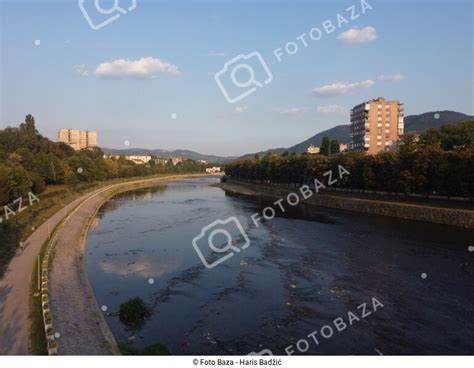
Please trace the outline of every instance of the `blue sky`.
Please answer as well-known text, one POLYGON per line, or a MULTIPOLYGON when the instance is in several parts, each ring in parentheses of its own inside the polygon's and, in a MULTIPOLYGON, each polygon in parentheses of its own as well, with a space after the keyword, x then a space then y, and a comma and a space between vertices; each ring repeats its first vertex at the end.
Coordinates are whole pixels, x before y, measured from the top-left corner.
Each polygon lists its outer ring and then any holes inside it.
MULTIPOLYGON (((39 131, 55 140, 57 130, 62 127, 97 130, 101 147, 126 148, 125 141, 132 147, 173 149, 178 148, 189 149, 208 154, 238 155, 270 148, 290 146, 328 128, 349 122, 349 109, 362 101, 380 96, 404 102, 407 115, 446 109, 473 114, 473 1, 449 0, 443 1, 367 0, 368 7, 363 15, 360 0, 338 1, 225 1, 164 1, 138 0, 136 8, 97 31, 91 29, 76 0, 46 1, 21 1, 1 0, 1 102, 0 127, 18 124, 28 112, 35 116, 39 131), (259 52, 273 76, 272 81, 236 103, 227 103, 213 76, 229 61, 239 55, 247 55, 254 51, 259 52), (283 52, 280 63, 273 51, 278 48, 284 49, 287 42, 295 42, 299 49, 292 55, 283 52), (312 40, 308 33, 315 27, 322 31, 320 40, 312 40), (336 27, 328 35, 321 23, 329 19, 336 27), (336 18, 338 13, 348 21, 339 27, 336 18), (351 20, 352 11, 345 10, 352 5, 359 18, 351 20), (297 37, 303 34, 307 47, 297 37)), ((84 9, 95 25, 111 16, 97 13, 93 0, 86 0, 84 9)), ((255 69, 255 80, 263 81, 267 75, 258 60, 251 58, 247 62, 255 69)), ((249 76, 244 69, 236 72, 237 80, 244 81, 249 76)), ((246 88, 232 88, 227 77, 226 84, 237 95, 246 88)), ((118 3, 125 9, 131 4, 131 0, 122 0, 118 3)), ((234 62, 222 76, 229 77, 234 62)), ((112 1, 103 0, 99 3, 105 8, 112 1)))

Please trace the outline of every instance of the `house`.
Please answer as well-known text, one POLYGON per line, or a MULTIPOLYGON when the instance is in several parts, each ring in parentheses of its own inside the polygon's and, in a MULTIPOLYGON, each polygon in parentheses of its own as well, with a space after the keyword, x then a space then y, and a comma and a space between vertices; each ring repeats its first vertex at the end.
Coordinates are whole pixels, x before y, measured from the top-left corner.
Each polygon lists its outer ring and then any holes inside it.
POLYGON ((316 146, 311 144, 307 149, 307 152, 310 154, 316 154, 320 153, 320 148, 316 146))
POLYGON ((212 167, 210 168, 206 168, 206 173, 211 174, 217 173, 221 172, 221 167, 212 167))

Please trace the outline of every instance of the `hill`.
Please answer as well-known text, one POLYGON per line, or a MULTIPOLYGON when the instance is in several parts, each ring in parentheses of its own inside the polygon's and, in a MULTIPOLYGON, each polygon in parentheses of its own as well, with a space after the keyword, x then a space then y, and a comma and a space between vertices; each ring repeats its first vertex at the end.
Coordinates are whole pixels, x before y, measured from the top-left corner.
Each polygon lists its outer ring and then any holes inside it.
POLYGON ((413 115, 405 117, 405 133, 421 133, 431 128, 439 128, 443 125, 451 123, 458 123, 468 121, 474 121, 474 116, 472 116, 457 112, 453 111, 436 111, 417 115, 413 115))
POLYGON ((225 163, 231 161, 237 157, 226 157, 211 155, 207 155, 188 150, 184 150, 178 149, 179 150, 149 149, 136 148, 122 149, 117 149, 101 148, 105 154, 110 155, 151 155, 159 158, 176 157, 183 157, 194 160, 204 160, 211 163, 225 163))
MULTIPOLYGON (((474 116, 472 116, 453 111, 434 111, 416 115, 405 116, 405 133, 421 133, 431 128, 438 128, 445 124, 454 123, 458 123, 466 121, 474 121, 474 116)), ((326 136, 332 139, 337 139, 341 143, 350 143, 350 124, 346 125, 338 125, 333 128, 323 131, 302 142, 288 148, 283 148, 271 149, 266 151, 258 152, 260 156, 268 153, 279 154, 285 151, 292 153, 301 153, 305 152, 309 145, 321 146, 322 138, 326 136)), ((242 157, 243 158, 253 157, 256 154, 249 154, 242 157)))
POLYGON ((320 147, 323 137, 327 136, 333 139, 337 139, 341 143, 350 143, 350 125, 339 125, 335 127, 317 134, 310 138, 306 140, 287 149, 291 153, 301 153, 306 151, 309 145, 313 144, 314 145, 320 147))

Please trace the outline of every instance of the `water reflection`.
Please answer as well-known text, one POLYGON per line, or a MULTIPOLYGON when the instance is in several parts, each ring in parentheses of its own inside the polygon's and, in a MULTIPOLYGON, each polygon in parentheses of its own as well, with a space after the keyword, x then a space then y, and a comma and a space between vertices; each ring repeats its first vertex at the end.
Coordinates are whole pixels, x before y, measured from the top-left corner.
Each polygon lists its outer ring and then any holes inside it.
POLYGON ((210 178, 177 182, 151 189, 142 189, 120 194, 103 206, 99 213, 100 223, 90 231, 87 243, 87 266, 91 282, 99 304, 116 311, 120 303, 131 297, 140 296, 154 307, 154 314, 144 325, 135 330, 125 329, 115 316, 106 319, 118 340, 125 341, 134 336, 133 346, 141 348, 158 341, 167 345, 174 354, 246 354, 266 348, 277 354, 285 354, 285 348, 318 329, 375 297, 385 305, 383 309, 342 332, 311 346, 306 354, 377 354, 374 348, 386 354, 468 354, 474 352, 474 334, 470 326, 474 325, 474 272, 472 254, 466 251, 474 232, 457 228, 362 215, 324 209, 303 208, 285 218, 279 217, 255 229, 249 217, 264 204, 226 195, 221 189, 209 186, 210 178), (236 215, 241 221, 251 241, 249 248, 212 270, 204 269, 190 242, 206 224, 236 215), (147 282, 150 277, 155 281, 152 285, 147 282), (427 274, 426 280, 419 277, 423 273, 427 274))

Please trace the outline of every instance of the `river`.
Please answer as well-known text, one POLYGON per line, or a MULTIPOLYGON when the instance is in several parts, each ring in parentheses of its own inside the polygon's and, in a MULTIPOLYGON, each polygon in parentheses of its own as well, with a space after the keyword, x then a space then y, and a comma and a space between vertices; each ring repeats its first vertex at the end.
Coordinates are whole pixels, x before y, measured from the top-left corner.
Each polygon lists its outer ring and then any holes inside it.
MULTIPOLYGON (((201 178, 179 181, 148 189, 141 189, 119 194, 103 205, 93 222, 87 238, 86 260, 88 276, 99 305, 105 310, 104 314, 114 314, 122 302, 138 296, 154 308, 152 317, 136 328, 125 327, 116 316, 107 316, 106 320, 117 340, 127 342, 137 349, 159 342, 166 345, 174 355, 246 354, 271 351, 275 356, 288 354, 474 354, 474 270, 474 231, 460 228, 365 215, 334 210, 299 208, 292 213, 255 226, 249 216, 262 209, 262 204, 239 197, 227 195, 222 189, 211 185, 217 179, 201 178), (191 242, 203 227, 217 220, 238 217, 251 245, 210 270, 204 267, 191 242)), ((209 250, 203 249, 203 256, 208 260, 209 250)))

